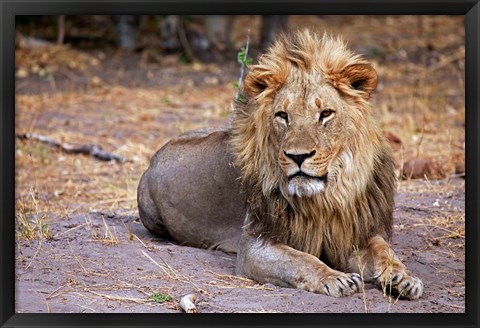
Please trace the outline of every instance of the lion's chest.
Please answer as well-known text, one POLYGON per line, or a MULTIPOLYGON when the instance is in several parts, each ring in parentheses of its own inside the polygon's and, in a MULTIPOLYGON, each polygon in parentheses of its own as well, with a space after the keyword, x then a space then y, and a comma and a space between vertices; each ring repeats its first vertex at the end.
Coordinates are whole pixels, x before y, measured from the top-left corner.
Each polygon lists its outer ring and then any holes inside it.
POLYGON ((289 232, 285 241, 291 247, 319 258, 324 262, 334 267, 343 267, 351 253, 355 244, 354 238, 353 227, 343 223, 344 218, 339 217, 332 214, 319 215, 317 212, 292 216, 290 223, 289 232))

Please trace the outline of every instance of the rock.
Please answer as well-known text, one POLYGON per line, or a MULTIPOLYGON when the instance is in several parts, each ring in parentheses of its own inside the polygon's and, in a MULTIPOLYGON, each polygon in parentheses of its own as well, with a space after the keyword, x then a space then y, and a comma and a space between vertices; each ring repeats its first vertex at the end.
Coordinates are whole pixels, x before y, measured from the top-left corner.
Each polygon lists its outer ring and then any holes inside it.
POLYGON ((397 151, 401 149, 403 145, 403 143, 400 138, 396 135, 389 131, 383 131, 383 133, 389 142, 393 150, 393 151, 397 151))
POLYGON ((402 179, 420 179, 427 178, 432 180, 437 179, 445 178, 446 176, 445 172, 439 164, 429 159, 413 159, 407 161, 403 164, 402 179))

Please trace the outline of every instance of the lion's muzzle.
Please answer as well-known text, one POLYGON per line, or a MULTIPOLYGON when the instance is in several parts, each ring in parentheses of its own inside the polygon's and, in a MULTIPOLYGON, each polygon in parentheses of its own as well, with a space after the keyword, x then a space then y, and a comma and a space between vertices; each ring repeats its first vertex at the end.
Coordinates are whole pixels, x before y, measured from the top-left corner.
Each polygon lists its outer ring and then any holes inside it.
POLYGON ((298 154, 288 153, 285 151, 284 152, 285 156, 290 159, 294 161, 298 166, 300 168, 303 162, 308 158, 309 158, 313 157, 316 153, 316 151, 314 150, 308 153, 302 153, 298 154))

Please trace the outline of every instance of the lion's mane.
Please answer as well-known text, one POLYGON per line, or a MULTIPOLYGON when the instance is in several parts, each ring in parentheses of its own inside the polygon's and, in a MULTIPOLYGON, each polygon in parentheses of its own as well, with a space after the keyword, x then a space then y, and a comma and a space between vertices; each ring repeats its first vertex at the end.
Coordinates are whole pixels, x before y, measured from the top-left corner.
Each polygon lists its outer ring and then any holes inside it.
POLYGON ((318 257, 338 269, 346 269, 354 246, 364 247, 368 237, 379 234, 388 239, 391 235, 393 204, 395 185, 394 166, 389 146, 372 116, 372 110, 365 94, 373 90, 362 89, 354 90, 344 81, 345 69, 352 64, 369 64, 362 57, 349 51, 342 40, 325 35, 321 36, 306 30, 280 37, 259 60, 258 65, 253 65, 245 79, 242 100, 237 105, 237 111, 233 124, 230 144, 237 165, 241 171, 242 185, 248 197, 248 213, 244 227, 250 233, 274 242, 280 242, 318 257), (310 198, 291 197, 282 194, 280 186, 285 178, 277 162, 278 157, 276 148, 278 142, 274 136, 269 108, 272 104, 276 91, 280 89, 293 68, 306 74, 314 70, 337 89, 356 109, 353 120, 356 127, 346 139, 348 143, 345 147, 351 151, 333 161, 329 169, 335 181, 330 188, 310 198))

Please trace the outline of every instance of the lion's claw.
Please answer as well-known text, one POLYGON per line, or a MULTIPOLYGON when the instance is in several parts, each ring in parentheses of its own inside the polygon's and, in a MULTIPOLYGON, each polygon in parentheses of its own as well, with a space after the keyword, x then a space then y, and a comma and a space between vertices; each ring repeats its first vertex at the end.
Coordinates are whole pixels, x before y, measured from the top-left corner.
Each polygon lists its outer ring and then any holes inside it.
POLYGON ((377 283, 384 287, 386 290, 398 295, 402 298, 411 299, 411 300, 420 298, 423 293, 423 282, 419 278, 409 275, 407 272, 401 271, 395 273, 390 280, 383 277, 377 280, 377 283))
POLYGON ((404 280, 398 285, 397 290, 401 297, 409 299, 416 299, 420 298, 423 293, 423 282, 419 279, 415 277, 407 275, 405 277, 404 275, 404 280))
POLYGON ((323 293, 327 295, 335 297, 348 296, 353 294, 359 290, 361 285, 361 280, 359 275, 355 273, 340 273, 337 275, 328 277, 322 281, 323 285, 323 293))

